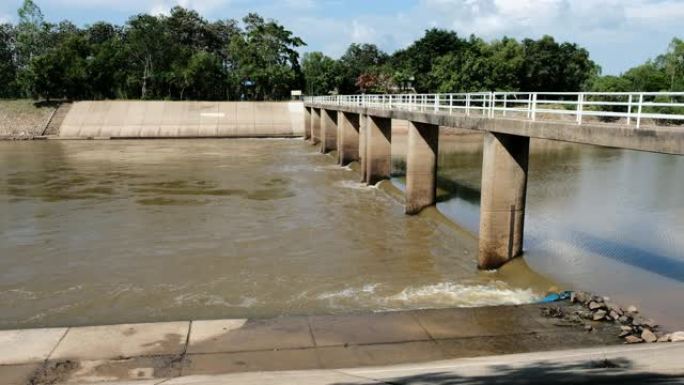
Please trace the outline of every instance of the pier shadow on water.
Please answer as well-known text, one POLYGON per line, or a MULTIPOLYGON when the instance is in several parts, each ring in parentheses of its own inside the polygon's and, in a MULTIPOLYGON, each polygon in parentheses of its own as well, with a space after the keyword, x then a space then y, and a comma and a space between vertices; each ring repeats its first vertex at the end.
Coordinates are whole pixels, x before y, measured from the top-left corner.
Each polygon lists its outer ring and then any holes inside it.
POLYGON ((626 244, 595 236, 588 233, 575 230, 568 230, 569 236, 573 241, 576 246, 592 253, 618 261, 680 282, 684 282, 684 260, 680 260, 632 245, 626 244))

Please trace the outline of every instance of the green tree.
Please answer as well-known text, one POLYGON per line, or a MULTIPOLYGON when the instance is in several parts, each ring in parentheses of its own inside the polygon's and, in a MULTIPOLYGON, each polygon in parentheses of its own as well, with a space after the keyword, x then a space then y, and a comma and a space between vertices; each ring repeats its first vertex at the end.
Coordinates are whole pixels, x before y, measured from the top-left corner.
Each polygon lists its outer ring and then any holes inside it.
POLYGON ((466 45, 460 51, 449 53, 436 59, 431 72, 431 84, 437 84, 437 92, 466 92, 489 91, 515 91, 519 89, 520 83, 518 75, 524 62, 521 45, 515 40, 506 38, 488 43, 479 38, 471 37, 466 45))
POLYGON ((18 10, 19 22, 17 26, 17 52, 21 65, 26 65, 30 62, 32 58, 44 52, 48 33, 46 24, 41 9, 31 0, 24 0, 23 4, 18 10))
POLYGON ((408 75, 414 79, 413 85, 417 92, 435 92, 440 86, 440 80, 432 74, 433 66, 437 59, 446 55, 451 55, 451 58, 444 60, 459 61, 458 56, 462 54, 467 43, 454 32, 436 28, 425 31, 425 35, 405 49, 397 51, 392 57, 391 63, 397 72, 401 72, 408 75))
POLYGON ((50 34, 49 27, 45 22, 42 12, 38 6, 31 0, 24 0, 23 4, 18 10, 19 22, 16 27, 16 50, 15 54, 17 66, 17 81, 18 85, 22 90, 22 94, 26 95, 30 93, 31 86, 29 76, 28 67, 34 57, 38 56, 44 53, 48 46, 48 38, 50 34))
POLYGON ((44 54, 34 57, 29 64, 28 73, 31 80, 31 93, 35 96, 40 96, 48 100, 55 98, 82 99, 89 96, 89 91, 86 85, 88 81, 87 63, 86 62, 89 52, 86 38, 77 34, 67 37, 55 47, 50 49, 44 54))
POLYGON ((140 89, 138 95, 141 99, 158 98, 163 95, 164 86, 163 81, 166 69, 170 67, 172 50, 175 46, 175 41, 161 18, 144 14, 132 17, 127 23, 125 30, 126 53, 132 60, 129 66, 127 81, 127 86, 140 89))
POLYGON ((590 91, 597 92, 630 92, 635 90, 631 81, 621 76, 616 76, 608 75, 604 76, 597 77, 593 80, 589 88, 590 91))
POLYGON ((538 40, 525 39, 522 43, 524 52, 524 64, 521 69, 520 80, 521 91, 534 91, 567 92, 579 91, 585 87, 587 82, 599 71, 599 67, 589 59, 589 52, 575 44, 567 43, 558 44, 551 36, 545 36, 538 40))
POLYGON ((252 99, 263 100, 285 99, 293 88, 301 88, 303 81, 297 48, 305 45, 302 39, 293 35, 293 33, 274 21, 265 21, 261 16, 251 13, 242 20, 245 25, 245 33, 234 36, 230 44, 230 50, 236 63, 236 69, 232 74, 242 86, 241 93, 252 99))
POLYGON ((339 66, 336 61, 320 52, 305 53, 302 59, 302 70, 305 80, 305 89, 308 94, 313 95, 319 95, 328 94, 336 90, 340 81, 339 66))
POLYGON ((128 61, 125 51, 122 28, 105 22, 100 22, 88 27, 85 32, 90 51, 90 55, 87 60, 87 75, 90 92, 89 97, 95 99, 113 99, 118 97, 127 98, 125 85, 128 61))
POLYGON ((631 83, 632 91, 652 92, 656 92, 668 90, 669 86, 669 80, 665 71, 654 62, 650 60, 644 64, 629 69, 623 76, 626 79, 631 83))
POLYGON ((0 98, 7 98, 15 96, 17 92, 16 75, 17 77, 17 65, 14 54, 15 50, 15 30, 11 24, 0 24, 0 98))
POLYGON ((389 59, 388 55, 373 44, 359 44, 353 43, 348 48, 344 54, 339 60, 339 69, 340 73, 339 82, 339 88, 341 93, 355 93, 358 88, 356 84, 359 77, 363 74, 377 76, 380 72, 381 68, 389 59))
POLYGON ((673 38, 666 53, 658 57, 656 61, 664 70, 669 79, 669 91, 684 91, 684 40, 677 38, 673 38))
POLYGON ((174 72, 181 76, 176 79, 177 85, 180 89, 180 93, 179 98, 182 100, 187 98, 194 99, 219 100, 225 98, 225 74, 220 59, 217 55, 204 51, 200 51, 193 54, 186 65, 174 72))

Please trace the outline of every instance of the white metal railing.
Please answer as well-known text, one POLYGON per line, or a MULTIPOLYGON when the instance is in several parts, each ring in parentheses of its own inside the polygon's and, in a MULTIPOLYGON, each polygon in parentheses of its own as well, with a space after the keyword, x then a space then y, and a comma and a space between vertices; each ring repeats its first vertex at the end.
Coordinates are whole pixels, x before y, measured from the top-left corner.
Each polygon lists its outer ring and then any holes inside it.
POLYGON ((521 118, 534 121, 558 118, 575 121, 580 124, 591 118, 630 125, 634 124, 638 129, 644 120, 661 121, 680 124, 684 123, 684 92, 627 92, 611 93, 589 92, 573 93, 565 92, 478 92, 476 93, 421 94, 340 95, 324 96, 310 96, 305 98, 305 102, 341 106, 352 106, 382 109, 397 109, 414 111, 472 115, 479 115, 490 118, 501 117, 521 118))

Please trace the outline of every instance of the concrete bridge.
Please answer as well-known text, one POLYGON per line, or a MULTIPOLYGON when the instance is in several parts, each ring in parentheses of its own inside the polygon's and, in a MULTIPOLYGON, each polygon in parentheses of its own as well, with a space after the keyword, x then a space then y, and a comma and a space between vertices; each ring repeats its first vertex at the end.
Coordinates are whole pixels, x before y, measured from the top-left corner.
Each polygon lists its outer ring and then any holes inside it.
POLYGON ((522 253, 530 137, 677 155, 684 155, 684 92, 674 93, 543 93, 487 92, 464 94, 389 95, 362 95, 310 97, 305 100, 305 137, 321 147, 323 153, 337 149, 341 165, 360 160, 363 181, 371 185, 391 176, 391 123, 393 119, 409 121, 406 182, 406 214, 414 214, 435 203, 439 126, 454 127, 484 132, 484 146, 479 244, 479 266, 484 269, 497 268, 522 253))

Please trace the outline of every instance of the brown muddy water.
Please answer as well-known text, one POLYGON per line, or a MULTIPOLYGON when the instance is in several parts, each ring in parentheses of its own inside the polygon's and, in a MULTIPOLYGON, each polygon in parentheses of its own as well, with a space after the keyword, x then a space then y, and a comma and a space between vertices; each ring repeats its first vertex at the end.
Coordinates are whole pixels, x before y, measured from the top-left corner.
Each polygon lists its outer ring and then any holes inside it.
MULTIPOLYGON (((609 296, 618 303, 637 305, 645 313, 671 329, 684 330, 684 157, 540 140, 533 140, 531 146, 525 227, 524 260, 531 269, 557 282, 563 287, 587 290, 609 296)), ((476 235, 479 225, 479 206, 482 160, 482 135, 441 135, 439 152, 438 211, 476 235)), ((402 171, 405 167, 406 136, 393 135, 394 183, 402 189, 402 171)))
POLYGON ((160 140, 156 141, 86 141, 0 142, 0 328, 103 324, 112 323, 336 313, 419 308, 524 303, 536 300, 553 284, 532 272, 521 259, 498 273, 476 271, 476 238, 441 219, 435 212, 418 217, 405 217, 402 205, 381 189, 359 185, 357 173, 337 166, 331 156, 320 155, 316 148, 301 140, 160 140))

